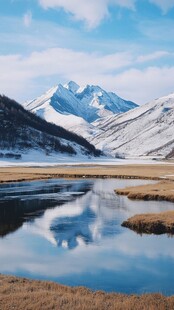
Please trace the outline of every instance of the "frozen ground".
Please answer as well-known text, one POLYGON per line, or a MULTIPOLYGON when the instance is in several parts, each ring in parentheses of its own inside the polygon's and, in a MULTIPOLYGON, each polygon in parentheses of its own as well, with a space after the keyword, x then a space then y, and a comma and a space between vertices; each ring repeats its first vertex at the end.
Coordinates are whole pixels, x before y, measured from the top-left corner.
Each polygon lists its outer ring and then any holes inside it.
MULTIPOLYGON (((83 164, 92 165, 116 165, 139 164, 160 164, 165 162, 161 159, 157 160, 153 160, 152 157, 130 158, 122 159, 118 159, 105 157, 97 158, 90 156, 89 157, 81 155, 79 156, 70 156, 62 154, 56 155, 58 154, 54 154, 47 156, 42 152, 43 153, 36 151, 32 151, 27 154, 22 154, 22 158, 20 160, 10 159, 0 159, 0 167, 21 166, 29 166, 42 167, 46 166, 67 165, 85 165, 83 164)), ((171 164, 173 163, 168 163, 171 164)))

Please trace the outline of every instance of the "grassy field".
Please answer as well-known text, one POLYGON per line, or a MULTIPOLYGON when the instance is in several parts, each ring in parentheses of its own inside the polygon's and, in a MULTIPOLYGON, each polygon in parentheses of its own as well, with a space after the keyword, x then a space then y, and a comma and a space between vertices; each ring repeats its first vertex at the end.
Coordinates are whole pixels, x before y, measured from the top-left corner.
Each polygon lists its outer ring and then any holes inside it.
MULTIPOLYGON (((173 235, 174 233, 174 211, 167 211, 169 212, 164 212, 152 214, 145 214, 135 215, 134 217, 130 218, 122 223, 122 226, 129 228, 141 234, 144 233, 148 233, 160 234, 167 233, 173 235)), ((128 199, 145 200, 162 200, 167 201, 174 202, 174 181, 163 181, 156 184, 142 185, 144 186, 128 187, 129 188, 115 190, 116 193, 122 195, 127 195, 128 199)))
POLYGON ((104 166, 100 165, 96 166, 90 166, 80 165, 69 167, 70 166, 48 167, 44 168, 36 167, 16 167, 0 168, 0 182, 22 181, 27 180, 32 180, 54 178, 67 177, 75 178, 81 177, 92 178, 90 177, 99 178, 125 178, 148 179, 159 180, 162 178, 169 180, 174 180, 174 164, 171 165, 157 164, 155 165, 130 165, 108 166, 104 166))
POLYGON ((161 234, 166 233, 170 235, 174 235, 174 211, 168 211, 164 212, 151 214, 144 214, 136 215, 130 218, 122 223, 122 226, 125 227, 129 228, 141 234, 144 233, 150 234, 152 233, 157 234, 161 234))
POLYGON ((0 309, 5 310, 49 310, 53 309, 58 310, 123 310, 159 310, 174 309, 174 296, 166 297, 160 294, 145 294, 140 296, 136 295, 129 295, 112 293, 108 294, 101 291, 93 292, 88 289, 81 287, 77 288, 73 288, 59 285, 55 283, 40 281, 35 281, 14 277, 0 275, 0 309))
POLYGON ((117 194, 124 195, 128 195, 126 196, 131 199, 154 200, 162 200, 174 202, 174 181, 163 181, 161 182, 156 184, 152 184, 140 186, 132 187, 128 187, 124 189, 119 189, 115 191, 117 194))

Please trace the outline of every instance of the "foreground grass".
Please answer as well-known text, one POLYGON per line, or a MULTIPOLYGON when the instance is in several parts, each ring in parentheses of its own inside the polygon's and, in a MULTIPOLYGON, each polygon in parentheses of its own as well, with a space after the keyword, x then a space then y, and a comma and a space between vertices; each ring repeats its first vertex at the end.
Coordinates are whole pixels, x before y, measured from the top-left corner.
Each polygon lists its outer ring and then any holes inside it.
POLYGON ((125 227, 129 228, 141 234, 144 233, 150 234, 152 233, 157 234, 161 234, 165 233, 170 234, 174 234, 174 211, 165 211, 167 212, 163 212, 154 214, 144 214, 136 215, 130 218, 122 223, 122 226, 125 227))
POLYGON ((15 309, 16 310, 48 310, 52 309, 61 310, 118 310, 126 309, 131 310, 153 310, 174 309, 174 296, 166 297, 160 294, 145 294, 140 296, 136 295, 129 295, 112 293, 108 294, 100 291, 96 292, 93 292, 83 287, 75 288, 68 287, 49 282, 35 281, 14 277, 0 275, 0 309, 7 310, 15 309))

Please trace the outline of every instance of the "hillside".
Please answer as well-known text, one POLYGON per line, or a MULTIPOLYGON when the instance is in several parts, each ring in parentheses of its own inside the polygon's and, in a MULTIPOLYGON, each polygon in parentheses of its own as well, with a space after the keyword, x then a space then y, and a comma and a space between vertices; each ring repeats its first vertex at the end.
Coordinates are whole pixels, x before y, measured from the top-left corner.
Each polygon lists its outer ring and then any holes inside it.
POLYGON ((170 94, 170 95, 160 98, 128 112, 117 116, 111 116, 95 122, 93 124, 99 131, 95 136, 89 139, 95 146, 110 153, 114 156, 162 156, 173 155, 172 151, 174 148, 174 136, 173 132, 174 126, 174 94, 170 94))
POLYGON ((0 142, 1 158, 3 155, 3 150, 7 151, 12 150, 21 152, 25 152, 28 150, 41 150, 48 154, 52 152, 67 153, 73 155, 78 154, 99 156, 101 152, 95 149, 95 147, 88 142, 83 138, 71 133, 64 129, 58 126, 49 123, 26 110, 20 105, 14 101, 4 96, 0 96, 0 142))

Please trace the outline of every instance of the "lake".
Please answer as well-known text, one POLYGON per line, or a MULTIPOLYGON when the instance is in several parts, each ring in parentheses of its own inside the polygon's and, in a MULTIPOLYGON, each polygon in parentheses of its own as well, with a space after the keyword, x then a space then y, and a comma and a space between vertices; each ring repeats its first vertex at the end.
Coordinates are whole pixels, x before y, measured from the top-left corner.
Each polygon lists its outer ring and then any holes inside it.
POLYGON ((150 183, 150 181, 136 180, 102 179, 93 179, 71 180, 57 179, 51 180, 5 184, 0 185, 0 273, 26 277, 36 279, 52 280, 66 285, 77 286, 85 286, 95 290, 103 290, 109 292, 139 293, 160 292, 169 295, 174 294, 174 239, 165 235, 158 236, 152 235, 139 235, 129 229, 121 227, 121 223, 126 219, 138 213, 157 212, 174 209, 174 204, 162 201, 132 201, 125 197, 116 195, 113 189, 150 183))

